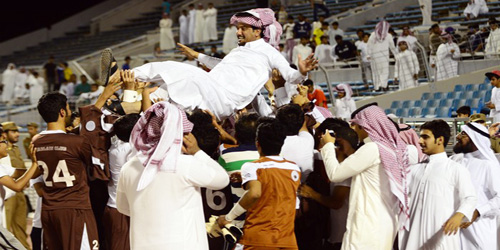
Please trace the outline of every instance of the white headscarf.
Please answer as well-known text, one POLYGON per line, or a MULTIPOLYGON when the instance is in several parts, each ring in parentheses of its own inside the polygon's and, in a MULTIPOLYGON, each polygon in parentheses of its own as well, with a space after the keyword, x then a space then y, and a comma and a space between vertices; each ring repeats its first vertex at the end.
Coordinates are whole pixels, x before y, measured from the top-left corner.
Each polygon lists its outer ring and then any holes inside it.
POLYGON ((350 100, 352 96, 352 93, 353 95, 352 89, 349 84, 347 84, 341 83, 336 86, 336 90, 337 92, 341 91, 345 92, 345 96, 341 99, 350 100))
POLYGON ((478 149, 483 157, 498 166, 500 165, 497 158, 496 158, 492 149, 491 148, 491 143, 489 135, 488 129, 484 126, 475 122, 471 122, 461 126, 462 130, 467 134, 474 144, 478 149))

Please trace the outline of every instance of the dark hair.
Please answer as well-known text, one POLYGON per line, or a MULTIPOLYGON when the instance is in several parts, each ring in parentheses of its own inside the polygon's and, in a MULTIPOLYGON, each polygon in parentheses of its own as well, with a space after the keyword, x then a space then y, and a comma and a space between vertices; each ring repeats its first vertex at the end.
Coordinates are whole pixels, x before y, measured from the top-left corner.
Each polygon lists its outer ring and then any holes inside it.
POLYGON ((457 114, 461 113, 459 114, 467 114, 469 117, 471 114, 471 107, 467 106, 462 106, 458 108, 456 112, 457 114))
POLYGON ((217 48, 217 46, 216 45, 212 45, 211 48, 217 48))
POLYGON ((321 40, 326 39, 330 38, 329 37, 325 35, 324 35, 320 37, 321 40))
POLYGON ((322 26, 329 26, 328 22, 324 22, 323 21, 322 26))
POLYGON ((356 33, 361 32, 364 34, 365 33, 363 29, 358 29, 357 28, 356 33))
POLYGON ((277 121, 276 118, 271 117, 267 117, 263 116, 265 117, 259 117, 259 119, 257 121, 257 127, 262 124, 267 123, 272 123, 277 121))
POLYGON ((68 67, 68 63, 66 62, 61 63, 66 67, 68 67))
POLYGON ((332 21, 332 26, 335 25, 339 26, 338 25, 340 24, 336 21, 334 21, 333 23, 332 21))
POLYGON ((193 111, 191 115, 188 116, 188 120, 192 122, 195 127, 198 126, 203 126, 212 125, 212 117, 208 114, 204 112, 200 109, 197 109, 193 111))
POLYGON ((340 35, 335 35, 335 40, 341 40, 344 38, 340 35))
POLYGON ((70 121, 71 125, 73 123, 75 119, 81 117, 79 112, 77 111, 73 111, 71 114, 70 121))
POLYGON ((284 44, 279 44, 279 47, 284 47, 284 44))
POLYGON ((420 128, 421 130, 426 129, 431 131, 435 138, 436 139, 442 136, 444 139, 444 148, 447 145, 451 136, 450 126, 445 121, 441 119, 439 119, 435 120, 429 121, 423 124, 420 128))
POLYGON ((131 60, 131 57, 130 56, 126 56, 124 60, 131 60))
POLYGON ((189 4, 188 7, 194 7, 194 4, 189 4))
POLYGON ((433 24, 430 28, 430 29, 434 29, 439 27, 439 25, 437 24, 433 24))
POLYGON ((304 121, 304 113, 302 109, 299 105, 295 104, 288 104, 279 108, 277 112, 276 119, 283 125, 286 135, 297 135, 299 131, 303 125, 304 121))
POLYGON ((293 19, 295 18, 291 15, 288 15, 287 19, 293 19))
POLYGON ((301 84, 304 86, 312 86, 313 85, 313 81, 309 79, 308 79, 301 84))
POLYGON ((258 124, 259 117, 258 114, 254 113, 248 113, 243 115, 236 121, 235 126, 235 136, 239 144, 254 144, 255 142, 256 132, 258 124))
POLYGON ((194 125, 192 132, 191 132, 195 137, 197 141, 199 148, 203 151, 208 155, 215 159, 218 148, 220 144, 220 134, 218 130, 214 126, 210 124, 211 125, 199 126, 194 125))
POLYGON ((259 144, 261 149, 261 153, 266 156, 273 155, 279 155, 285 139, 286 137, 283 126, 279 122, 275 122, 269 123, 266 122, 259 125, 257 129, 257 140, 259 144))
POLYGON ((130 136, 133 129, 135 125, 140 118, 141 117, 139 114, 135 113, 133 114, 128 114, 117 119, 113 125, 113 128, 115 133, 120 140, 125 142, 129 142, 130 136))
MULTIPOLYGON (((67 101, 67 97, 63 94, 56 92, 52 92, 45 94, 39 99, 37 107, 39 113, 42 117, 46 123, 55 122, 58 120, 60 110, 62 109, 66 111, 67 101)), ((66 114, 69 115, 71 114, 66 114)))
MULTIPOLYGON (((317 127, 315 131, 316 131, 314 138, 315 138, 315 147, 316 149, 319 145, 319 140, 322 134, 327 130, 333 130, 338 134, 339 129, 342 128, 350 128, 350 124, 345 121, 339 118, 327 118, 317 127)), ((357 140, 354 145, 357 145, 357 140)), ((357 133, 356 135, 356 141, 357 139, 357 133)), ((346 139, 342 137, 338 137, 344 139, 346 139)), ((356 149, 356 146, 352 148, 356 149)))

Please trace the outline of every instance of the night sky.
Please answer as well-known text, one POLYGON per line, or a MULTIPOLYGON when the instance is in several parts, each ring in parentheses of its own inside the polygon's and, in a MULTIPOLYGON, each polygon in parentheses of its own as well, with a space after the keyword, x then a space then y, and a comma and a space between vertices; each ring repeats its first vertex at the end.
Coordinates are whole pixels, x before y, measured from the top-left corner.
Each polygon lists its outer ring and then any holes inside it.
POLYGON ((2 3, 0 18, 0 22, 2 28, 0 32, 0 42, 34 31, 41 28, 47 27, 90 7, 106 0, 68 0, 64 1, 58 0, 41 0, 37 1, 25 0, 3 0, 2 3))

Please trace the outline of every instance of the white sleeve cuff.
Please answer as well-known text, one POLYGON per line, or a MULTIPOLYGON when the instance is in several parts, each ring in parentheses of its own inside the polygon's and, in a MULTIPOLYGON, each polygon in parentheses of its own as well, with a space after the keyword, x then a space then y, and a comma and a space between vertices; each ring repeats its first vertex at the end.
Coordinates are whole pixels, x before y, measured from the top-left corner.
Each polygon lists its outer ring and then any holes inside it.
POLYGON ((138 95, 137 91, 133 90, 124 90, 122 101, 125 102, 130 102, 128 103, 136 102, 138 97, 138 95))

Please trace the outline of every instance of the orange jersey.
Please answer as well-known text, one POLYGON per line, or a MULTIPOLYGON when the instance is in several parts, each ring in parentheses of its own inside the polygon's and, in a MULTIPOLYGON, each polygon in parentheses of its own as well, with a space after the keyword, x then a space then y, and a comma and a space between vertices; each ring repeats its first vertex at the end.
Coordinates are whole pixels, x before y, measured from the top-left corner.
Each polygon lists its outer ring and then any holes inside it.
POLYGON ((242 167, 242 172, 243 184, 252 181, 259 181, 262 186, 262 193, 260 198, 255 205, 248 209, 244 227, 244 234, 240 242, 244 245, 266 247, 274 247, 297 248, 297 245, 294 230, 294 226, 296 206, 297 190, 300 184, 300 169, 295 163, 285 160, 281 157, 277 156, 264 157, 256 161, 245 163, 242 167))

